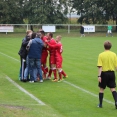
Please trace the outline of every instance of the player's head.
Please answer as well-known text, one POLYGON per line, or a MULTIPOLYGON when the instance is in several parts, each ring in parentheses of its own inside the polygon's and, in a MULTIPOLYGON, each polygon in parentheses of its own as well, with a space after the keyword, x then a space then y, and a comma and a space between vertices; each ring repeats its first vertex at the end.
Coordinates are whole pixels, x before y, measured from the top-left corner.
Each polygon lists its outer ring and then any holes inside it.
POLYGON ((41 35, 40 31, 37 31, 36 36, 37 38, 41 38, 42 35, 41 35))
POLYGON ((26 35, 29 35, 34 32, 31 30, 27 30, 26 33, 26 35))
POLYGON ((53 37, 53 33, 49 32, 48 34, 47 32, 47 37, 49 40, 53 37))
POLYGON ((31 36, 31 39, 34 39, 36 37, 36 33, 34 31, 31 36))
POLYGON ((30 40, 33 32, 31 31, 33 30, 27 30, 26 33, 26 40, 30 40))
POLYGON ((45 34, 44 30, 41 30, 40 32, 42 35, 43 37, 45 34))
POLYGON ((110 41, 106 41, 105 40, 104 45, 105 50, 110 50, 112 46, 111 42, 110 41))
POLYGON ((56 42, 60 42, 62 37, 60 36, 62 35, 58 35, 57 37, 56 35, 56 42))

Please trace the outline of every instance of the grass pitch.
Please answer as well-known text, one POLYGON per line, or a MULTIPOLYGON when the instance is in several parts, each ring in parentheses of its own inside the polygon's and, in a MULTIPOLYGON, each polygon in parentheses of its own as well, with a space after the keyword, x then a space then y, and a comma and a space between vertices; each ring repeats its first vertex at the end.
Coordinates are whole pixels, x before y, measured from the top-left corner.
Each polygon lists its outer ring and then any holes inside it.
POLYGON ((67 35, 63 35, 62 41, 63 45, 63 69, 69 77, 62 82, 58 83, 59 82, 53 82, 50 80, 46 80, 42 83, 23 83, 18 80, 19 69, 20 65, 18 52, 21 44, 21 41, 25 34, 9 34, 7 35, 1 34, 0 41, 0 116, 3 117, 21 117, 19 116, 26 117, 100 117, 98 116, 107 117, 116 117, 117 111, 114 106, 114 101, 110 91, 108 88, 105 91, 104 100, 102 109, 97 108, 98 100, 98 83, 97 78, 98 70, 96 66, 97 64, 97 60, 98 54, 104 50, 103 45, 104 41, 109 40, 111 41, 113 46, 111 50, 117 53, 117 41, 116 37, 111 37, 99 36, 93 36, 87 35, 83 38, 80 38, 78 34, 73 35, 71 34, 67 35), (28 95, 23 92, 12 83, 8 81, 7 77, 11 78, 11 79, 25 90, 43 102, 45 105, 40 104, 28 95))

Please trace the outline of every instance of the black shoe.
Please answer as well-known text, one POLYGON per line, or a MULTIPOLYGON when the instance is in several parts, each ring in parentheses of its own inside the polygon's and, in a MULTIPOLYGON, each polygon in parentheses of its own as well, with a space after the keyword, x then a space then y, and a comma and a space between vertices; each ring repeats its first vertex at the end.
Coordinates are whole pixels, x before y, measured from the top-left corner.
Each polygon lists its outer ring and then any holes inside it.
POLYGON ((115 108, 117 109, 117 101, 115 104, 115 108))
POLYGON ((38 81, 33 81, 36 82, 38 81))
POLYGON ((101 108, 102 108, 102 105, 100 104, 96 107, 101 108))
POLYGON ((27 82, 26 78, 25 80, 24 78, 23 82, 27 82))
POLYGON ((30 81, 29 77, 27 80, 28 81, 30 81))

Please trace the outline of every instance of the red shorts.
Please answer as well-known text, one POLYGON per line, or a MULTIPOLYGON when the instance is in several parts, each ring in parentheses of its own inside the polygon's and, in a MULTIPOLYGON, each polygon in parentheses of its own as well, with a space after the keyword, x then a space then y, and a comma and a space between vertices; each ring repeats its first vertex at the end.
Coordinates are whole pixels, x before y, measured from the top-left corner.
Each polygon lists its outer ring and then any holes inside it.
POLYGON ((56 60, 55 56, 50 56, 49 60, 50 64, 56 64, 56 60))
POLYGON ((42 53, 41 60, 41 64, 46 64, 47 60, 48 53, 42 53))
POLYGON ((62 68, 62 59, 57 59, 56 62, 56 68, 62 68))

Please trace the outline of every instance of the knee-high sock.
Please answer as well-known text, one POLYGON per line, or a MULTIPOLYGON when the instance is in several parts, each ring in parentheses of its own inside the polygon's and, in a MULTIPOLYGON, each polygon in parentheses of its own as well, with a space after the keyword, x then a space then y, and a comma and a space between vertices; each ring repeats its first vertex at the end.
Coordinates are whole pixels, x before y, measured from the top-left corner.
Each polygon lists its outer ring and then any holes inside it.
POLYGON ((48 67, 46 67, 44 68, 47 73, 48 71, 48 67))
POLYGON ((62 79, 62 74, 63 73, 59 72, 59 79, 62 79))
POLYGON ((62 69, 61 73, 65 78, 66 74, 62 69))
POLYGON ((57 79, 57 74, 56 69, 54 69, 52 70, 54 75, 54 79, 57 79))
POLYGON ((112 94, 115 102, 117 102, 117 92, 115 91, 113 91, 112 94))
POLYGON ((46 74, 47 73, 43 66, 41 66, 41 68, 44 74, 46 74))
POLYGON ((48 77, 51 77, 52 71, 51 67, 49 71, 48 77))
POLYGON ((102 105, 104 93, 99 93, 99 104, 102 105))

